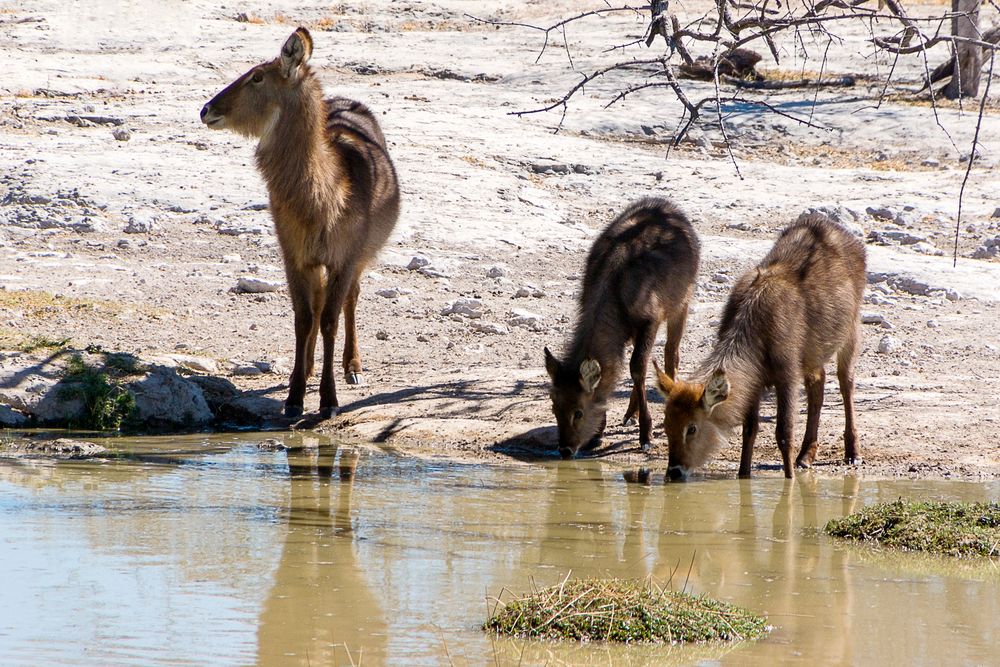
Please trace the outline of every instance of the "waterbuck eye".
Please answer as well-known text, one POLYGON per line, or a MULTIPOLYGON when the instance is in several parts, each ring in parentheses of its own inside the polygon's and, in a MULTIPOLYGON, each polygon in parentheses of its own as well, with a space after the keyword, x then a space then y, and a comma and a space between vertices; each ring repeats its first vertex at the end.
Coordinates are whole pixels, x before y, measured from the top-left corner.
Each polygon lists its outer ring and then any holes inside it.
POLYGON ((258 70, 259 71, 255 71, 251 78, 251 81, 256 84, 262 83, 264 77, 262 72, 258 70))
POLYGON ((584 414, 583 411, 578 409, 574 412, 573 417, 573 422, 578 421, 583 418, 584 414))
POLYGON ((694 435, 697 431, 697 425, 695 424, 690 424, 687 428, 686 432, 686 436, 689 437, 694 435))

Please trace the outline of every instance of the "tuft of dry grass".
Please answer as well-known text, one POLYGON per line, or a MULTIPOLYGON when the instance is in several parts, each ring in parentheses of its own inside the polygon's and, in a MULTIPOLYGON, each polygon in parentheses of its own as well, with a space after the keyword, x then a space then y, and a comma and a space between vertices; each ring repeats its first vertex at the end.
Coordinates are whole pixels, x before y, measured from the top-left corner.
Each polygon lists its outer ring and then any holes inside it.
POLYGON ((650 580, 594 579, 572 580, 566 579, 562 584, 504 602, 499 599, 483 628, 503 635, 542 639, 589 641, 672 643, 718 641, 738 641, 761 638, 771 630, 764 618, 739 607, 705 597, 661 589, 650 580))

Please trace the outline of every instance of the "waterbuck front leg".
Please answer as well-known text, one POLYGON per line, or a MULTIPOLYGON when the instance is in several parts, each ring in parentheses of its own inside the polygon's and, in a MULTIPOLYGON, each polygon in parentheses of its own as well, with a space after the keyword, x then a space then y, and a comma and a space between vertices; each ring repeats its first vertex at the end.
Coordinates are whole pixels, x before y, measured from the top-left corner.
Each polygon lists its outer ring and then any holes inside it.
POLYGON ((312 368, 312 357, 314 353, 316 321, 319 316, 319 305, 314 298, 322 282, 322 270, 316 267, 300 269, 290 269, 286 272, 288 280, 290 297, 293 305, 295 336, 295 358, 292 372, 289 382, 289 392, 285 402, 284 411, 285 416, 293 418, 300 416, 303 412, 304 400, 308 375, 312 368), (313 342, 309 344, 311 334, 313 342))
POLYGON ((679 365, 679 348, 685 327, 688 310, 687 304, 676 313, 671 315, 667 320, 666 332, 667 336, 664 351, 664 371, 671 379, 675 379, 679 365))
POLYGON ((796 467, 805 468, 811 467, 816 455, 818 443, 818 432, 819 420, 824 400, 825 370, 821 368, 816 372, 806 374, 804 380, 807 398, 807 423, 801 449, 796 459, 796 467))
MULTIPOLYGON (((654 345, 657 327, 657 323, 647 323, 637 329, 634 346, 630 362, 630 371, 633 384, 630 408, 633 404, 638 408, 640 433, 640 447, 644 451, 651 449, 651 441, 652 419, 649 412, 645 387, 645 381, 650 354, 654 345)), ((626 420, 633 415, 627 413, 626 420)))
POLYGON ((356 276, 347 294, 343 309, 344 317, 345 339, 343 357, 343 367, 346 380, 348 384, 360 384, 364 381, 361 374, 362 367, 357 339, 355 313, 360 291, 360 276, 356 276))
POLYGON ((323 309, 320 326, 323 342, 323 364, 320 385, 320 417, 325 420, 337 414, 339 404, 337 400, 333 363, 335 341, 341 312, 351 285, 350 279, 343 274, 337 274, 330 270, 327 282, 326 303, 323 309))

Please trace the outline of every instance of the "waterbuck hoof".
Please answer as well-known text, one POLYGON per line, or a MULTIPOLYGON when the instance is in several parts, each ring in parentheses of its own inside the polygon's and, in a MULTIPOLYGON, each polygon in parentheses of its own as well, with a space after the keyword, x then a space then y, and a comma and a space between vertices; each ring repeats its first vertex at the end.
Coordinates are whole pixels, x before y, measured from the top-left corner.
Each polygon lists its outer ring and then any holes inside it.
POLYGON ((863 459, 859 456, 854 457, 845 457, 845 464, 853 466, 861 465, 863 463, 863 459))
POLYGON ((559 454, 563 460, 568 460, 574 457, 576 452, 574 450, 567 448, 559 448, 559 454))
POLYGON ((286 403, 284 407, 284 416, 288 418, 296 418, 300 417, 303 413, 303 405, 291 405, 286 403))
POLYGON ((635 426, 639 423, 634 416, 627 416, 623 419, 622 426, 635 426))
POLYGON ((641 449, 643 452, 647 452, 651 451, 652 447, 652 443, 650 442, 641 442, 640 445, 641 449))
POLYGON ((796 463, 796 468, 803 469, 810 469, 812 466, 812 462, 807 460, 797 460, 796 463))
POLYGON ((347 383, 351 385, 364 385, 364 378, 360 372, 351 371, 347 371, 345 375, 347 383))
POLYGON ((320 418, 324 420, 333 418, 338 414, 339 410, 338 406, 329 406, 325 407, 320 407, 320 418))

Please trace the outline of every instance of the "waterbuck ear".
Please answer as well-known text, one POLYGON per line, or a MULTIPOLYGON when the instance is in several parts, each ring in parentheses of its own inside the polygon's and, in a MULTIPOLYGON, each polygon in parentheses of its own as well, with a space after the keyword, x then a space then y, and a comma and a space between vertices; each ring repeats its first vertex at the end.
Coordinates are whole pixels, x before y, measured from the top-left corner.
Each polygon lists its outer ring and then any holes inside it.
POLYGON ((703 408, 710 413, 716 405, 726 400, 730 392, 730 385, 724 370, 718 369, 712 375, 706 384, 702 398, 703 408))
POLYGON ((596 390, 601 378, 601 368, 599 362, 592 358, 588 358, 583 361, 580 366, 580 381, 581 385, 586 392, 592 393, 596 390))
POLYGON ((546 369, 551 379, 555 380, 560 367, 560 363, 546 346, 544 349, 546 369))
POLYGON ((285 41, 280 53, 281 74, 287 78, 295 76, 298 72, 299 66, 308 62, 312 52, 312 39, 307 29, 300 27, 285 41))
POLYGON ((664 399, 669 399, 669 395, 674 385, 674 380, 664 373, 655 360, 653 362, 655 372, 657 389, 664 399))

